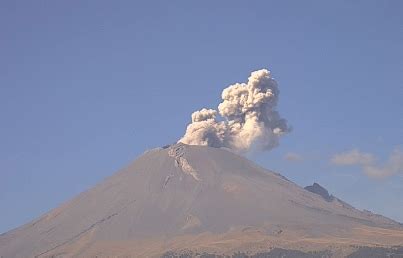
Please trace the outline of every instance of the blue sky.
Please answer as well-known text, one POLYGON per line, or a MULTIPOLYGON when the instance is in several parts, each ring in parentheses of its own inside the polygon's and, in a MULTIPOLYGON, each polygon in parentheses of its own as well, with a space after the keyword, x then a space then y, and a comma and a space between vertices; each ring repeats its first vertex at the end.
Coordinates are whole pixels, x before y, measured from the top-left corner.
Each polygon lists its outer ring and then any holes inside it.
POLYGON ((325 186, 331 193, 361 209, 368 209, 403 222, 403 172, 382 178, 368 177, 360 166, 338 166, 329 162, 333 155, 355 149, 373 155, 381 167, 393 151, 403 147, 403 22, 402 1, 206 1, 194 2, 180 1, 1 1, 0 6, 0 204, 1 209, 0 232, 4 232, 31 220, 95 184, 129 163, 146 149, 174 142, 182 136, 193 111, 205 107, 217 108, 222 89, 236 82, 244 82, 252 70, 268 68, 278 83, 281 92, 278 110, 294 129, 291 133, 283 137, 279 147, 268 152, 248 156, 263 166, 281 173, 302 186, 316 182, 325 186), (295 153, 303 158, 297 162, 291 162, 283 158, 288 153, 295 153))

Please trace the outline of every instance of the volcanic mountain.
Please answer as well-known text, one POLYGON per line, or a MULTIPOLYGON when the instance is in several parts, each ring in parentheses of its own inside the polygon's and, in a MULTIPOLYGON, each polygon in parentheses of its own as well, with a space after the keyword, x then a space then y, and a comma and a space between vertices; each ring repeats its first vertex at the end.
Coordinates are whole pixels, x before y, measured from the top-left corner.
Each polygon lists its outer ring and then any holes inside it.
POLYGON ((288 180, 279 174, 264 169, 244 158, 225 149, 175 144, 146 152, 127 167, 80 195, 29 223, 0 236, 0 257, 118 257, 158 257, 183 253, 200 254, 205 253, 221 255, 238 253, 253 254, 279 248, 298 250, 306 252, 327 250, 328 254, 337 257, 342 257, 352 252, 355 246, 384 246, 403 245, 403 227, 395 221, 373 213, 360 211, 335 197, 326 198, 315 192, 321 186, 315 185, 307 190, 288 180))

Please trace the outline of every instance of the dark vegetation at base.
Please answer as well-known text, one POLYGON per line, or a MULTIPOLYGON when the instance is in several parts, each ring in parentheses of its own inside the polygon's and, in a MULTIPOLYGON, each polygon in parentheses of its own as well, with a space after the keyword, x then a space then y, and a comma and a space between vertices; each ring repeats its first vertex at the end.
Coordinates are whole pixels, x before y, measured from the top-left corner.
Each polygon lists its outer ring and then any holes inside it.
MULTIPOLYGON (((221 255, 205 253, 195 253, 190 251, 186 251, 180 254, 173 252, 168 252, 164 254, 161 258, 191 258, 195 257, 200 258, 328 258, 332 257, 331 251, 324 251, 304 252, 296 250, 288 250, 279 248, 275 248, 268 252, 263 252, 252 255, 247 254, 239 252, 232 255, 221 255)), ((348 258, 403 258, 403 247, 384 248, 378 247, 359 247, 356 251, 351 254, 346 257, 348 258)))
POLYGON ((258 254, 250 255, 243 253, 239 252, 232 255, 220 255, 205 253, 201 253, 185 252, 181 254, 177 254, 173 252, 168 252, 164 254, 161 258, 190 258, 194 257, 203 258, 327 258, 331 257, 330 252, 324 251, 309 252, 305 253, 301 251, 295 250, 288 250, 279 248, 275 248, 268 252, 256 253, 258 254))
POLYGON ((349 258, 381 258, 385 257, 392 258, 403 258, 403 247, 386 248, 376 247, 360 247, 358 250, 346 257, 349 258))

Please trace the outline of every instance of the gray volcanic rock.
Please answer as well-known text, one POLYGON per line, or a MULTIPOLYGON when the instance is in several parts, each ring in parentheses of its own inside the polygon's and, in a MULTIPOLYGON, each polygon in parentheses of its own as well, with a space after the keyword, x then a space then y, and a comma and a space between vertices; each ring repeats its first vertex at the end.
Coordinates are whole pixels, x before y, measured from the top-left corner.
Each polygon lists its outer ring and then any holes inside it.
POLYGON ((327 190, 323 187, 317 183, 314 183, 314 184, 310 186, 305 186, 307 187, 303 188, 311 192, 319 195, 324 199, 329 202, 333 201, 334 200, 334 196, 330 195, 329 194, 327 190))
MULTIPOLYGON (((312 193, 287 180, 280 175, 261 168, 244 158, 223 149, 178 144, 146 152, 131 164, 91 189, 31 222, 0 236, 0 257, 32 257, 67 256, 91 257, 116 256, 120 255, 149 257, 161 255, 170 250, 179 250, 185 248, 196 248, 223 252, 256 248, 251 244, 258 241, 265 241, 274 245, 290 244, 290 239, 301 239, 310 243, 314 239, 334 237, 340 236, 341 245, 350 235, 357 239, 357 234, 368 242, 375 241, 367 231, 382 230, 383 234, 390 236, 386 241, 395 243, 400 241, 401 226, 393 220, 380 216, 373 216, 337 202, 328 202, 316 193, 312 193), (350 231, 354 228, 364 228, 366 231, 350 231)), ((258 248, 267 248, 261 243, 258 248)))

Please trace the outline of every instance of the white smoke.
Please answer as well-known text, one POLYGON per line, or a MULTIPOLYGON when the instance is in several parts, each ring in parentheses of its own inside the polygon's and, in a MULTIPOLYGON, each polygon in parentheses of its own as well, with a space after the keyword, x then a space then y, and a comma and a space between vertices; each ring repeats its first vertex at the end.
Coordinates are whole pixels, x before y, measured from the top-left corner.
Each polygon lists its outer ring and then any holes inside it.
POLYGON ((279 93, 276 81, 272 78, 270 73, 267 69, 262 69, 251 73, 247 83, 237 83, 224 89, 222 93, 222 101, 218 106, 218 110, 208 109, 204 108, 192 114, 192 122, 187 127, 185 135, 178 142, 193 145, 202 145, 216 147, 226 147, 241 152, 245 152, 255 148, 259 150, 269 150, 275 147, 279 144, 279 137, 290 130, 285 119, 281 118, 276 109, 279 93))

